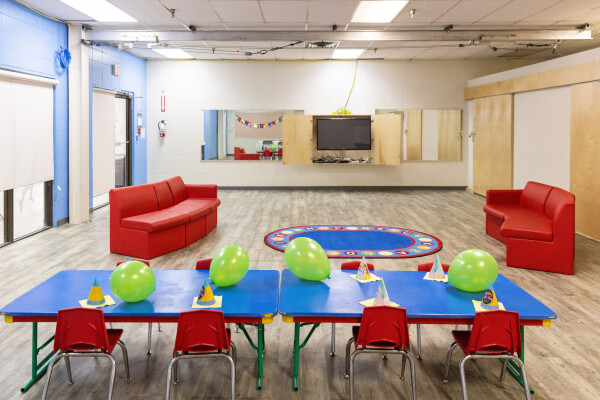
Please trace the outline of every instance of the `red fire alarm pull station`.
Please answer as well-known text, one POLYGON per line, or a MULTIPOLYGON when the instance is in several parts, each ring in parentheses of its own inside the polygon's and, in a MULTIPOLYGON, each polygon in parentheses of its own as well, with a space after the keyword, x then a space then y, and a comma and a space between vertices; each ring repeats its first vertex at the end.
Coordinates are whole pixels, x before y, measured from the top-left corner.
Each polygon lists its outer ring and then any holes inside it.
POLYGON ((116 76, 119 76, 120 74, 120 66, 115 64, 113 65, 112 66, 112 74, 116 76))

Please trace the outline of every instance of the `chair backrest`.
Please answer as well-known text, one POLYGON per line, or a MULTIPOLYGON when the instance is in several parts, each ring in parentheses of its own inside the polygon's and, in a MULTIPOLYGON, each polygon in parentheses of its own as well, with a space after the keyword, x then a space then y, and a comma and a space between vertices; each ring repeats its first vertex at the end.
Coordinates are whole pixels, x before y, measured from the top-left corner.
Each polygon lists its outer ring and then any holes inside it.
POLYGON ((387 306, 373 306, 364 308, 356 344, 363 347, 368 346, 390 348, 410 348, 409 335, 406 313, 406 309, 397 307, 387 306))
POLYGON ((70 351, 90 351, 99 350, 106 353, 108 346, 108 338, 103 311, 99 309, 79 308, 71 308, 58 311, 58 315, 54 341, 54 350, 55 354, 59 349, 63 352, 70 351))
POLYGON ((196 270, 210 270, 210 265, 212 261, 212 258, 208 258, 210 259, 205 259, 197 261, 196 266, 196 270))
POLYGON ((178 323, 175 343, 174 352, 191 352, 195 353, 221 351, 229 349, 229 344, 227 338, 227 334, 223 311, 215 310, 200 309, 180 313, 178 323))
POLYGON ((519 325, 519 315, 517 312, 501 310, 492 310, 494 311, 477 312, 475 316, 468 347, 469 354, 482 353, 505 353, 505 352, 521 354, 522 346, 519 325))
MULTIPOLYGON (((428 262, 426 263, 418 264, 417 271, 430 271, 433 265, 433 262, 428 262)), ((440 263, 442 264, 442 268, 444 272, 448 272, 450 265, 445 263, 440 263)))
POLYGON ((283 153, 283 151, 280 147, 278 151, 278 156, 281 157, 283 153))
POLYGON ((263 155, 267 157, 273 156, 272 155, 271 150, 269 149, 265 149, 263 155))
MULTIPOLYGON (((138 259, 133 258, 133 259, 128 260, 129 261, 138 261, 143 263, 147 265, 148 266, 150 266, 150 262, 148 260, 138 259)), ((123 260, 122 261, 118 261, 116 264, 116 266, 118 266, 123 263, 127 261, 127 260, 123 260)))
MULTIPOLYGON (((351 261, 347 262, 343 262, 341 266, 341 270, 358 270, 358 269, 360 265, 361 261, 351 261)), ((375 269, 373 264, 369 263, 367 263, 368 268, 371 272, 375 269)))

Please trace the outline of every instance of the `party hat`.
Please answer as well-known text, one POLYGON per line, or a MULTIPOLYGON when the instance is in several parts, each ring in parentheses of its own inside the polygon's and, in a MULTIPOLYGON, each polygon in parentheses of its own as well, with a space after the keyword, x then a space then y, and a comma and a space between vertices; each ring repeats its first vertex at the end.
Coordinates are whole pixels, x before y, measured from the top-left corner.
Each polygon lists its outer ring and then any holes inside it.
POLYGON ((373 304, 376 306, 388 305, 392 305, 388 295, 383 279, 381 279, 373 304))
POLYGON ((444 279, 445 275, 443 268, 438 255, 436 255, 436 257, 431 269, 428 273, 429 278, 434 279, 444 279))
POLYGON ((370 278, 370 274, 368 266, 365 257, 363 257, 356 274, 356 279, 361 280, 369 280, 370 278))
POLYGON ((485 291, 481 304, 481 307, 487 310, 498 310, 499 306, 495 291, 492 284, 491 283, 485 291))
POLYGON ((99 306, 104 304, 105 302, 105 298, 101 289, 98 282, 97 278, 94 279, 93 285, 87 300, 87 305, 92 306, 99 306))
POLYGON ((205 279, 205 280, 198 296, 197 303, 199 305, 205 306, 209 306, 215 304, 216 301, 214 296, 208 279, 205 279))

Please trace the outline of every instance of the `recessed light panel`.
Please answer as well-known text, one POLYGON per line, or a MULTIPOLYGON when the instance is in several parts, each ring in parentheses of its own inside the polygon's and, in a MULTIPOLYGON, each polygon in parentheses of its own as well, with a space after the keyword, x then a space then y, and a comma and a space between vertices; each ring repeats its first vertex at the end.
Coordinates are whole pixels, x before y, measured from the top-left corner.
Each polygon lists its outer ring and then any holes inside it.
POLYGON ((134 18, 129 15, 112 4, 105 0, 59 0, 69 6, 99 22, 137 22, 134 18))
POLYGON ((175 59, 192 59, 193 57, 184 51, 180 49, 152 49, 156 52, 168 58, 175 59))
POLYGON ((408 1, 361 1, 358 6, 352 18, 351 22, 356 23, 388 23, 394 20, 398 14, 408 3, 408 1))
POLYGON ((342 49, 339 48, 335 49, 331 57, 333 59, 356 59, 366 50, 364 49, 348 49, 344 48, 342 49))

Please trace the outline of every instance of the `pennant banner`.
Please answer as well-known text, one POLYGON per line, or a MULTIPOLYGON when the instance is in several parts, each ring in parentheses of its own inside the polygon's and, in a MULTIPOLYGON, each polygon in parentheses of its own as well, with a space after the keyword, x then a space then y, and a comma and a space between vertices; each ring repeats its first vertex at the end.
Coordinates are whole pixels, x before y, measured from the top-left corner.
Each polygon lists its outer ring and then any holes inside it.
POLYGON ((241 117, 236 114, 234 115, 235 119, 239 122, 247 126, 261 129, 274 126, 283 121, 283 117, 282 116, 273 121, 264 123, 257 123, 245 120, 241 117))

